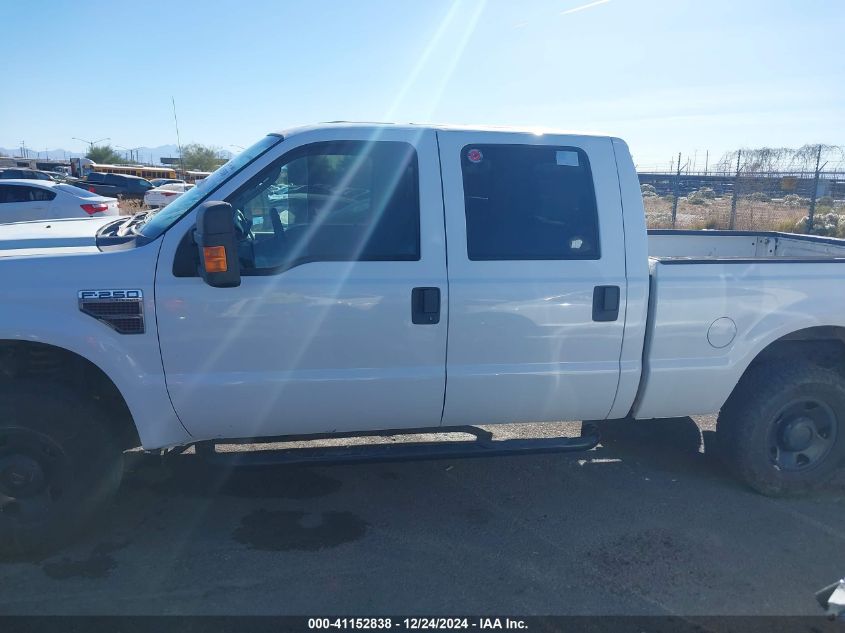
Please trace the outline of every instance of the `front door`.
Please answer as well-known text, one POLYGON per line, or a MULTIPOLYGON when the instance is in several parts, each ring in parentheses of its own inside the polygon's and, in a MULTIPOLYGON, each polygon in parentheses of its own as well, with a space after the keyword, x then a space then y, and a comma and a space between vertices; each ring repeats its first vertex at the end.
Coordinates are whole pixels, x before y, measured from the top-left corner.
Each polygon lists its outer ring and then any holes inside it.
POLYGON ((225 197, 234 207, 241 238, 242 284, 236 288, 212 288, 195 276, 177 276, 171 268, 174 258, 167 256, 184 236, 171 229, 162 248, 156 287, 157 320, 168 389, 179 418, 195 437, 252 437, 439 425, 445 389, 446 323, 446 268, 442 202, 435 134, 394 130, 373 140, 364 132, 333 141, 308 142, 309 136, 292 136, 279 146, 276 158, 266 161, 225 197), (422 287, 441 291, 440 319, 415 319, 422 287))
POLYGON ((625 250, 621 203, 613 147, 608 138, 460 131, 439 132, 447 219, 450 313, 446 403, 443 425, 528 421, 603 419, 610 411, 618 386, 626 300, 625 250))

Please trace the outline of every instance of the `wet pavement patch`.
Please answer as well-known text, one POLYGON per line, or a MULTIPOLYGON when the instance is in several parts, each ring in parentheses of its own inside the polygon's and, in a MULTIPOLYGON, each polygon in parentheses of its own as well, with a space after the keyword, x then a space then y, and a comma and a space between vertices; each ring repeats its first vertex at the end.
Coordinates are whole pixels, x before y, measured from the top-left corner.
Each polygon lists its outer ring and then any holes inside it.
POLYGON ((334 547, 361 539, 365 534, 368 526, 367 522, 351 512, 328 512, 311 514, 297 511, 271 511, 259 509, 243 517, 241 524, 232 535, 235 540, 253 549, 269 551, 285 551, 292 550, 313 551, 334 547))
POLYGON ((110 554, 129 545, 128 541, 120 543, 101 543, 95 546, 87 558, 80 560, 75 560, 65 557, 58 561, 45 563, 41 568, 48 577, 58 580, 77 578, 99 579, 107 576, 118 564, 110 554))

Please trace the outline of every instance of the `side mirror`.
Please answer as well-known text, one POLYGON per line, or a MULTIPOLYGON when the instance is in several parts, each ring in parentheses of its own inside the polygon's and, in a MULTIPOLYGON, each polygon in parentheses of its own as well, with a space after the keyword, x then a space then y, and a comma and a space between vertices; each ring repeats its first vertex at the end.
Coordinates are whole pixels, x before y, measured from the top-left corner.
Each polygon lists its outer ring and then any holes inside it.
POLYGON ((198 209, 196 229, 194 237, 199 253, 199 274, 207 284, 213 287, 238 287, 241 282, 240 267, 232 206, 228 203, 217 201, 209 201, 201 204, 198 209))

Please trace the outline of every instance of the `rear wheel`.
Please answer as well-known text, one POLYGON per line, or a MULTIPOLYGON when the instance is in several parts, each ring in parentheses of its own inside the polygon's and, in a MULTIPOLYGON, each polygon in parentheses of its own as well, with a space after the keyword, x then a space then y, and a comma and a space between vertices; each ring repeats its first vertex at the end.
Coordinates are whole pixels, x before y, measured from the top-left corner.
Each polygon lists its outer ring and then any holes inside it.
POLYGON ((83 399, 62 386, 49 385, 41 387, 28 386, 0 394, 0 555, 7 558, 47 552, 66 542, 111 498, 119 486, 122 475, 122 452, 109 433, 107 414, 93 400, 83 399))
POLYGON ((760 365, 747 371, 719 415, 717 433, 721 455, 734 472, 751 487, 766 495, 783 495, 804 493, 828 481, 845 460, 845 378, 837 371, 819 366, 807 361, 796 361, 782 365, 760 365))

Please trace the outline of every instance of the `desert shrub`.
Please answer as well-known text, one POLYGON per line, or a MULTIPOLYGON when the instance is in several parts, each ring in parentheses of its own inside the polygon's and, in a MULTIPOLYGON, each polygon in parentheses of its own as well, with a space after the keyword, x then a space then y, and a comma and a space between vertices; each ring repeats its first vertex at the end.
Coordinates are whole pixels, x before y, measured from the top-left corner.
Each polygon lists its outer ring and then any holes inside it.
POLYGON ((704 187, 693 191, 687 195, 687 199, 690 204, 699 205, 705 204, 709 200, 715 199, 716 195, 713 189, 708 187, 704 187))
POLYGON ((641 192, 644 197, 658 196, 658 194, 655 187, 650 184, 641 184, 641 192))
POLYGON ((805 233, 806 229, 806 219, 797 221, 791 218, 789 219, 784 219, 780 220, 773 225, 773 230, 780 232, 795 233, 805 233))
POLYGON ((771 200, 771 197, 765 193, 761 192, 754 192, 748 196, 748 199, 759 202, 767 202, 771 200))
POLYGON ((654 212, 646 215, 647 224, 649 228, 666 228, 671 227, 671 213, 665 212, 654 212))
POLYGON ((796 194, 789 194, 783 197, 782 203, 786 206, 792 207, 796 207, 801 206, 802 200, 800 196, 796 194))
POLYGON ((121 215, 133 215, 145 209, 142 201, 140 200, 121 198, 118 204, 121 215))
POLYGON ((826 207, 833 207, 834 203, 832 196, 823 196, 817 199, 817 206, 826 207))
POLYGON ((708 202, 703 197, 699 196, 697 192, 693 192, 687 196, 687 203, 694 205, 704 205, 708 202))
POLYGON ((716 230, 722 228, 721 223, 718 218, 714 217, 710 217, 696 223, 691 227, 696 230, 716 230))
MULTIPOLYGON (((834 213, 819 214, 814 216, 814 221, 810 231, 811 234, 827 236, 841 236, 845 230, 845 221, 838 215, 834 213)), ((807 232, 809 217, 805 216, 795 224, 794 232, 807 232)))

